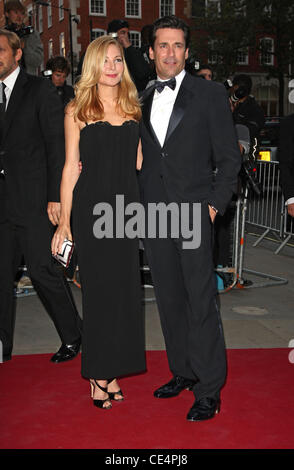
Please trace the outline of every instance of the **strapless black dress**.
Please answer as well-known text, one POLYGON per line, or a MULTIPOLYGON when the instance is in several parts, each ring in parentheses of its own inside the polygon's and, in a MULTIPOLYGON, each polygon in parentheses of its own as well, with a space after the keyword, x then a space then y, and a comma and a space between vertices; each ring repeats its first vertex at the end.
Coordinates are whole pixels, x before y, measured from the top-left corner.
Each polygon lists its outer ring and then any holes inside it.
POLYGON ((80 156, 82 163, 82 172, 74 189, 72 217, 73 227, 73 235, 76 246, 82 291, 83 319, 82 350, 82 375, 87 378, 105 379, 138 372, 145 370, 145 341, 139 263, 139 238, 96 238, 93 231, 94 225, 98 217, 93 212, 95 205, 102 202, 111 205, 115 219, 116 195, 123 195, 125 204, 139 201, 136 168, 137 149, 139 138, 139 124, 131 119, 120 126, 115 126, 103 121, 87 125, 80 132, 80 156))

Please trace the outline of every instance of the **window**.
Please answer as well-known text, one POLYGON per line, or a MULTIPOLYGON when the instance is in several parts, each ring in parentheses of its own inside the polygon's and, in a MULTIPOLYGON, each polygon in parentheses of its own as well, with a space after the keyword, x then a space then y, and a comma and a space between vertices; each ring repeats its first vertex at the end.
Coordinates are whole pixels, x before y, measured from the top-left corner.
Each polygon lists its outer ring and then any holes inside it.
POLYGON ((106 15, 106 0, 89 0, 89 11, 91 15, 106 15))
POLYGON ((278 88, 274 86, 260 86, 254 90, 254 94, 255 98, 258 103, 263 109, 266 116, 279 116, 278 105, 278 88))
POLYGON ((43 8, 40 4, 38 7, 38 30, 41 34, 43 31, 43 8))
POLYGON ((51 58, 53 55, 53 39, 49 39, 48 44, 48 58, 51 58))
POLYGON ((91 41, 92 41, 97 38, 101 36, 106 35, 106 31, 102 29, 98 29, 96 28, 91 30, 91 41))
POLYGON ((273 56, 274 48, 274 40, 271 38, 262 38, 260 41, 260 46, 261 50, 260 55, 260 63, 263 65, 274 65, 274 54, 273 56))
POLYGON ((59 36, 59 43, 60 51, 60 55, 64 57, 66 56, 65 41, 65 35, 63 31, 59 36))
POLYGON ((130 40, 132 44, 135 48, 140 48, 141 46, 141 36, 140 32, 134 31, 129 31, 130 36, 130 40))
POLYGON ((50 0, 46 3, 48 3, 47 12, 47 18, 48 24, 48 28, 52 27, 52 11, 51 0, 50 0))
POLYGON ((159 7, 159 11, 160 17, 166 16, 169 15, 174 15, 175 13, 175 1, 173 0, 160 0, 159 7))
POLYGON ((219 17, 221 13, 221 1, 219 0, 205 0, 206 14, 207 15, 211 14, 215 15, 216 13, 219 17))
POLYGON ((208 63, 213 64, 215 64, 219 62, 219 51, 218 53, 219 45, 219 41, 217 40, 209 40, 208 45, 208 63))
POLYGON ((237 52, 236 59, 236 63, 239 65, 248 65, 248 47, 244 47, 246 48, 239 49, 237 52))
POLYGON ((240 1, 235 2, 234 8, 235 12, 235 15, 241 17, 245 17, 247 13, 246 1, 242 0, 238 0, 240 1))
POLYGON ((128 17, 135 17, 140 18, 141 16, 141 0, 125 0, 125 16, 128 17))
POLYGON ((64 0, 60 0, 58 1, 59 13, 59 21, 62 21, 64 18, 64 0))

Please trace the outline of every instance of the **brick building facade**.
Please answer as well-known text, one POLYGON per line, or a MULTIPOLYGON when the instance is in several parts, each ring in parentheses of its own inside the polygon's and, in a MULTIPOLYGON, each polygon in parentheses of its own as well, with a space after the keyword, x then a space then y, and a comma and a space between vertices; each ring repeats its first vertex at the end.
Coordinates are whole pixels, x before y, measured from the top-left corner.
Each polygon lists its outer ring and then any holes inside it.
MULTIPOLYGON (((72 62, 75 69, 82 54, 92 39, 106 33, 108 23, 112 20, 117 18, 126 19, 129 24, 132 44, 139 47, 141 43, 141 30, 144 25, 153 23, 156 18, 169 14, 174 14, 183 19, 192 27, 194 21, 192 3, 198 0, 50 0, 43 2, 36 0, 23 0, 23 4, 26 5, 29 16, 28 20, 40 33, 44 48, 44 62, 42 68, 44 68, 49 57, 62 54, 72 62)), ((241 54, 237 72, 242 72, 250 74, 253 80, 253 93, 264 108, 267 114, 278 115, 278 82, 274 79, 268 79, 261 67, 258 54, 241 54)), ((285 115, 294 111, 293 105, 288 104, 288 81, 285 79, 285 115)), ((3 6, 4 0, 0 0, 0 25, 4 24, 3 6)))

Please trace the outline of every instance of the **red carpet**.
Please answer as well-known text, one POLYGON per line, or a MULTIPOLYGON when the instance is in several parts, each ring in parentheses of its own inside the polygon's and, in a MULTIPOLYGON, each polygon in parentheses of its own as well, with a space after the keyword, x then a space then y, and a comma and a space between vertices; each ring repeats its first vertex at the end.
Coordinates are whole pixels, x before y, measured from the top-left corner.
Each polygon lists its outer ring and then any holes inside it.
POLYGON ((165 400, 153 399, 153 389, 170 379, 165 353, 158 351, 147 352, 148 373, 122 379, 120 383, 126 398, 123 403, 115 403, 110 411, 95 409, 90 400, 88 382, 80 377, 80 358, 67 363, 57 365, 49 362, 50 355, 14 356, 13 360, 0 365, 1 402, 0 449, 294 449, 294 365, 288 361, 289 349, 228 350, 228 379, 222 394, 221 412, 214 419, 200 423, 186 422, 186 415, 194 400, 192 392, 184 391, 180 396, 165 400))

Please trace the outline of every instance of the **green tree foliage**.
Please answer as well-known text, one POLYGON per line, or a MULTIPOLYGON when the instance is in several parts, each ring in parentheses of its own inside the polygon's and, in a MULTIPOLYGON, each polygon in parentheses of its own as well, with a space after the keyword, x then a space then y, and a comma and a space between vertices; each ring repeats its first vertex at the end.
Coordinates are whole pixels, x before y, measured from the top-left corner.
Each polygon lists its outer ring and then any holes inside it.
POLYGON ((240 58, 248 53, 256 58, 257 64, 267 75, 278 79, 280 87, 280 113, 283 112, 284 78, 294 76, 294 0, 192 0, 192 15, 195 19, 195 38, 192 44, 192 52, 195 57, 205 62, 210 59, 218 79, 222 79, 234 74, 240 63, 240 58))

